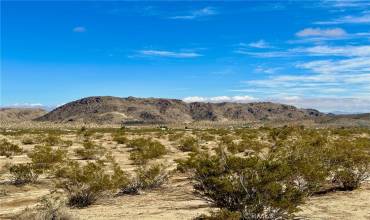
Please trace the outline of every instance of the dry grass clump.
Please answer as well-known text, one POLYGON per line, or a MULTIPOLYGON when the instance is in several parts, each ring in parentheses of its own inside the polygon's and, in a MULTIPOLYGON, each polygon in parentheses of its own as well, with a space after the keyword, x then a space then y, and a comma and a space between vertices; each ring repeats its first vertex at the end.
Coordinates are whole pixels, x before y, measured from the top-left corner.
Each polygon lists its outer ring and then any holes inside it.
POLYGON ((20 154, 23 152, 22 147, 21 149, 18 145, 11 143, 7 140, 6 139, 2 139, 1 141, 0 139, 0 156, 4 156, 9 157, 20 154))
POLYGON ((130 152, 130 159, 134 161, 135 164, 144 164, 148 162, 149 160, 159 158, 167 153, 165 146, 158 141, 146 138, 138 138, 129 142, 127 145, 130 148, 132 148, 130 152))

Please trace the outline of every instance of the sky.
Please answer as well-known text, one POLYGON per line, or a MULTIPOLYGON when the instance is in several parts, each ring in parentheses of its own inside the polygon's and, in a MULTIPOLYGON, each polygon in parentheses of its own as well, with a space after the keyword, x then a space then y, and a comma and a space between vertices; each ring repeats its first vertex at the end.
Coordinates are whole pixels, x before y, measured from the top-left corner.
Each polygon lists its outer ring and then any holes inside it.
POLYGON ((290 104, 304 108, 313 108, 326 112, 370 112, 370 1, 223 1, 58 1, 6 1, 1 1, 1 106, 42 106, 55 107, 83 97, 105 95, 123 97, 131 96, 146 97, 177 98, 189 102, 195 101, 216 102, 247 102, 270 101, 290 104))

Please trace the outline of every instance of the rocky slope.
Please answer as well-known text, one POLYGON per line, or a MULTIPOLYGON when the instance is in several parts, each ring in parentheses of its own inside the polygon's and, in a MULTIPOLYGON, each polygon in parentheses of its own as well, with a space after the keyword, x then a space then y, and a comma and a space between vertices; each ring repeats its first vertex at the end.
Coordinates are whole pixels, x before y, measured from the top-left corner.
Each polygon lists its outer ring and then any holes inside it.
POLYGON ((327 116, 325 114, 313 109, 299 109, 293 106, 272 103, 268 102, 252 103, 204 103, 200 102, 186 103, 181 100, 173 99, 149 98, 139 98, 131 97, 123 98, 107 96, 99 96, 97 97, 89 97, 74 101, 61 106, 41 117, 36 120, 39 121, 64 122, 77 122, 107 124, 118 124, 123 122, 128 124, 153 123, 183 123, 197 121, 217 121, 221 122, 240 121, 250 122, 255 121, 275 121, 316 120, 327 116))
POLYGON ((36 108, 0 108, 0 122, 18 122, 29 121, 42 116, 46 114, 47 113, 44 109, 36 108))

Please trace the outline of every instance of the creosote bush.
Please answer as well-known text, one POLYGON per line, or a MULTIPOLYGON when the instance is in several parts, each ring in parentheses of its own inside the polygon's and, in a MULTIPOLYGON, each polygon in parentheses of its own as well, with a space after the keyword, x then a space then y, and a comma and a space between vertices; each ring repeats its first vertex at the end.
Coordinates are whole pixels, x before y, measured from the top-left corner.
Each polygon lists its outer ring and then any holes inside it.
POLYGON ((184 152, 197 152, 199 149, 199 144, 197 139, 192 137, 186 137, 182 139, 181 139, 178 147, 179 149, 180 150, 184 152))
POLYGON ((11 178, 12 183, 16 185, 20 185, 30 183, 36 182, 38 175, 35 171, 33 167, 33 164, 29 163, 25 164, 18 164, 10 166, 9 170, 12 177, 11 178))
POLYGON ((55 164, 62 163, 66 158, 66 151, 62 149, 58 148, 59 149, 54 149, 50 146, 42 145, 36 145, 34 148, 28 155, 31 159, 34 167, 38 172, 44 172, 44 171, 52 169, 55 164))
POLYGON ((23 152, 22 147, 21 149, 18 145, 11 143, 5 139, 2 139, 0 142, 0 156, 4 156, 9 157, 16 155, 17 155, 23 152))
POLYGON ((67 166, 62 169, 59 173, 59 181, 57 186, 63 189, 67 192, 68 201, 68 205, 72 207, 78 207, 80 208, 88 206, 92 204, 101 196, 103 192, 117 189, 118 188, 125 187, 128 183, 128 179, 126 174, 121 170, 117 164, 113 164, 113 174, 109 174, 105 171, 103 162, 99 161, 95 162, 89 162, 85 165, 81 165, 76 162, 72 162, 70 161, 67 166))
POLYGON ((144 190, 157 188, 159 187, 168 180, 169 176, 169 172, 167 171, 165 166, 161 164, 154 164, 152 165, 147 165, 139 167, 135 172, 135 176, 130 182, 130 183, 123 187, 121 189, 119 194, 139 194, 139 190, 144 190))
POLYGON ((83 160, 90 160, 97 159, 104 153, 104 149, 101 147, 96 145, 95 143, 88 139, 85 139, 83 143, 83 148, 79 148, 75 150, 75 153, 83 160))
POLYGON ((130 152, 130 159, 134 161, 135 164, 143 164, 147 163, 148 160, 152 159, 159 158, 167 153, 165 146, 158 141, 157 141, 150 139, 143 138, 139 138, 133 140, 129 142, 127 146, 130 148, 132 148, 130 152))
POLYGON ((292 217, 293 213, 298 210, 298 205, 303 203, 303 199, 305 195, 291 180, 294 178, 294 174, 286 163, 274 158, 262 159, 256 156, 244 157, 222 154, 212 156, 206 153, 192 154, 185 166, 188 170, 192 170, 194 174, 193 178, 196 182, 194 188, 197 194, 221 209, 225 209, 231 212, 236 212, 240 215, 240 219, 284 219, 292 217))

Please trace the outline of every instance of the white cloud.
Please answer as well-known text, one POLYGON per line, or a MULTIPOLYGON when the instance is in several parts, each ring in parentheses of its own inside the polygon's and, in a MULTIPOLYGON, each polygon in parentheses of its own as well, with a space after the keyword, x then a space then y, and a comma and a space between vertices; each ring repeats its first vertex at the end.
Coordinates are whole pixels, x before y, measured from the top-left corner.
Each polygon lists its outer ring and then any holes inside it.
POLYGON ((206 97, 194 96, 192 97, 187 97, 183 99, 183 101, 188 102, 211 102, 216 103, 227 102, 246 103, 256 101, 257 99, 253 97, 249 96, 224 96, 206 97))
POLYGON ((312 47, 297 49, 296 51, 307 53, 310 55, 323 56, 323 55, 328 56, 338 56, 355 57, 370 56, 370 46, 367 45, 363 46, 342 46, 332 47, 324 45, 319 45, 321 46, 316 46, 312 47))
POLYGON ((74 27, 73 30, 73 32, 82 33, 87 31, 87 29, 86 28, 82 26, 77 26, 79 27, 74 27))
POLYGON ((366 24, 370 23, 370 14, 363 14, 365 15, 357 16, 346 16, 329 21, 323 21, 315 22, 315 24, 327 25, 336 24, 366 24))
POLYGON ((352 76, 355 77, 360 74, 365 73, 369 73, 370 71, 370 58, 368 57, 357 57, 355 58, 340 60, 323 60, 307 62, 302 64, 297 65, 297 67, 308 69, 316 73, 327 74, 337 74, 348 73, 357 74, 352 76))
POLYGON ((193 52, 178 52, 159 50, 142 50, 138 52, 142 55, 149 56, 165 57, 176 58, 193 58, 202 56, 201 54, 193 52))
POLYGON ((185 102, 205 102, 206 100, 204 97, 194 96, 190 97, 187 97, 182 100, 185 102))
POLYGON ((269 48, 271 47, 267 42, 263 40, 259 40, 259 41, 249 43, 248 46, 255 48, 269 48))
POLYGON ((175 16, 170 17, 170 19, 175 19, 190 20, 202 17, 210 16, 218 14, 217 13, 217 12, 214 8, 210 7, 206 7, 201 9, 193 11, 185 15, 181 15, 175 16))
POLYGON ((296 36, 301 37, 334 37, 334 38, 338 37, 342 37, 347 35, 347 33, 344 29, 340 28, 323 29, 319 28, 306 28, 296 33, 296 36))

